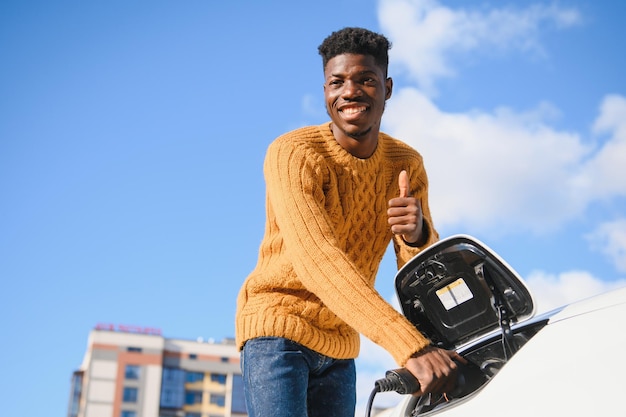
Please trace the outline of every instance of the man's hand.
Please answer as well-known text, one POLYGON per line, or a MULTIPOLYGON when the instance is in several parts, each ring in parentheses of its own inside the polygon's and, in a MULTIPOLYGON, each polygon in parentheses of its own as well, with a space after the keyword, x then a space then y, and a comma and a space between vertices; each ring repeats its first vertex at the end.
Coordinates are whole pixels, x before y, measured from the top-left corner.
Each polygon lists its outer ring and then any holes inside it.
POLYGON ((388 222, 391 227, 391 231, 397 235, 402 235, 403 239, 408 243, 416 243, 420 241, 422 237, 422 231, 423 219, 420 201, 410 195, 410 188, 408 176, 405 170, 400 172, 398 180, 400 196, 390 200, 388 204, 388 222))
POLYGON ((420 351, 413 357, 408 360, 405 366, 417 379, 420 384, 420 390, 412 394, 415 395, 423 395, 429 393, 437 393, 441 394, 451 392, 456 387, 458 367, 454 360, 466 365, 467 361, 456 352, 442 349, 430 346, 420 351))

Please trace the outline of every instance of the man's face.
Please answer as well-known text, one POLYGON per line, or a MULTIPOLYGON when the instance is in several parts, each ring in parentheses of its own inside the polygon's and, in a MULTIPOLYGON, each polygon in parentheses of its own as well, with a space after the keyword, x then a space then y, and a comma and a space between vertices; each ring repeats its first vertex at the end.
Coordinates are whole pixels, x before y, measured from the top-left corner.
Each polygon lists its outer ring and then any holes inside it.
POLYGON ((328 61, 324 71, 325 80, 324 87, 324 93, 327 111, 334 125, 345 135, 358 140, 367 136, 371 132, 378 133, 379 128, 386 101, 391 95, 392 87, 392 80, 386 77, 383 69, 377 65, 373 56, 354 54, 342 54, 334 57, 328 61))

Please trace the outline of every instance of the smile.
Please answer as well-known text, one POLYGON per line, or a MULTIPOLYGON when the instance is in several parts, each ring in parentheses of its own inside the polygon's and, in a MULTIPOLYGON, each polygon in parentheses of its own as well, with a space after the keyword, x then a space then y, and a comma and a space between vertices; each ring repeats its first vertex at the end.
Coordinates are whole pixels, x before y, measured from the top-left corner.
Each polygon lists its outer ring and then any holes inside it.
POLYGON ((368 109, 367 108, 366 106, 361 106, 359 107, 348 107, 338 110, 341 112, 347 115, 351 115, 359 113, 364 112, 368 109))

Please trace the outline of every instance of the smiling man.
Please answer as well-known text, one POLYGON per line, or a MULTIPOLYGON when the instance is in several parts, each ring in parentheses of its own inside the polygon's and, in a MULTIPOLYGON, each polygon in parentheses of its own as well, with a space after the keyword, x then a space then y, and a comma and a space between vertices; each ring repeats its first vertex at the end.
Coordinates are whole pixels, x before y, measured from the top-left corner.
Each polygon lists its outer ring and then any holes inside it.
POLYGON ((242 353, 242 368, 248 413, 252 417, 311 417, 322 416, 353 417, 356 399, 354 358, 359 354, 359 332, 383 347, 418 379, 422 389, 416 394, 451 391, 456 379, 456 366, 453 359, 463 361, 456 353, 435 348, 409 321, 384 300, 374 288, 376 273, 388 245, 392 240, 399 268, 422 249, 438 239, 429 211, 427 178, 420 154, 404 143, 379 131, 386 100, 391 98, 393 83, 387 75, 389 42, 384 36, 359 28, 346 28, 329 35, 318 49, 323 60, 325 101, 330 121, 321 125, 301 128, 279 137, 269 146, 264 163, 266 186, 266 226, 257 264, 239 292, 236 322, 236 339, 242 353))

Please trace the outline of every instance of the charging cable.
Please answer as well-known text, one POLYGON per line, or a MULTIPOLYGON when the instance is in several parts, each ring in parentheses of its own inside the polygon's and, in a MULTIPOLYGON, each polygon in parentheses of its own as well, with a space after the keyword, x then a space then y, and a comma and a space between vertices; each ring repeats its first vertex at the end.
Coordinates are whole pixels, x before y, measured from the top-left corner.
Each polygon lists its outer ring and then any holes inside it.
POLYGON ((411 394, 419 390, 420 385, 416 378, 405 368, 400 368, 393 370, 387 371, 385 377, 376 381, 375 382, 375 386, 370 395, 366 409, 366 417, 371 417, 371 411, 375 395, 379 392, 386 392, 395 391, 401 394, 411 394))

